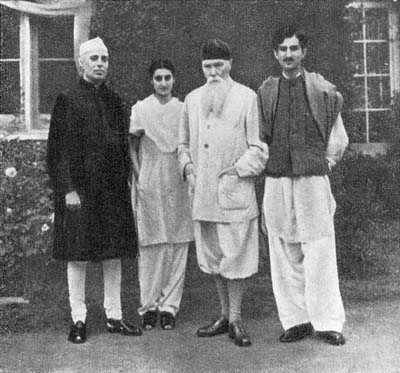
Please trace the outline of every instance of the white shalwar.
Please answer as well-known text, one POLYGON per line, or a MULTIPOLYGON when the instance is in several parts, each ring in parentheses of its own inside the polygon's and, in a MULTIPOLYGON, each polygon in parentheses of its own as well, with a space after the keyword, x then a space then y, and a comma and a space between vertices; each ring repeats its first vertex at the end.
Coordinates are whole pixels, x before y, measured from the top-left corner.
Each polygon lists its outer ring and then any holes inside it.
MULTIPOLYGON (((339 288, 337 268, 334 223, 334 216, 336 205, 330 186, 328 176, 279 177, 275 178, 267 176, 265 182, 265 191, 263 205, 264 219, 268 233, 273 288, 281 323, 285 330, 299 324, 311 322, 316 331, 334 331, 341 332, 345 321, 345 315, 339 288)), ((339 114, 330 135, 327 150, 327 158, 332 165, 341 158, 348 143, 348 138, 339 114)))
POLYGON ((150 310, 166 311, 176 315, 179 309, 183 290, 189 242, 193 240, 193 229, 191 218, 190 204, 187 188, 180 175, 177 154, 179 117, 183 103, 174 97, 167 104, 161 104, 155 96, 151 95, 133 106, 130 125, 130 134, 140 137, 139 160, 140 168, 138 181, 133 180, 133 195, 138 200, 132 201, 136 209, 139 240, 139 277, 141 292, 141 306, 138 310, 140 316, 150 310))

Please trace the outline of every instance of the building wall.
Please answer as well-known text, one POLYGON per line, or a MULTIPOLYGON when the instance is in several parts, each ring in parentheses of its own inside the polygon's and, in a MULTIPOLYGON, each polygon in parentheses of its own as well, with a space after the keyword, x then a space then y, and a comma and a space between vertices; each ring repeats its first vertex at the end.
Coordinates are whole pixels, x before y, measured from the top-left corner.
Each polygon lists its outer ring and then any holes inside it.
POLYGON ((400 86, 400 69, 397 65, 400 58, 399 21, 400 3, 395 0, 375 1, 358 0, 351 3, 347 0, 279 0, 101 0, 95 1, 87 0, 89 13, 52 19, 14 13, 2 6, 2 44, 5 35, 15 51, 8 53, 6 47, 0 54, 1 89, 0 116, 0 131, 24 138, 46 138, 51 108, 57 94, 62 89, 74 85, 76 73, 72 52, 75 43, 88 37, 88 27, 90 23, 90 36, 101 36, 109 47, 111 55, 110 81, 130 106, 151 93, 147 68, 152 58, 171 58, 177 67, 175 94, 182 99, 189 92, 203 83, 199 54, 201 44, 209 38, 218 37, 230 43, 233 51, 233 78, 256 90, 269 74, 279 74, 279 67, 273 56, 270 40, 274 31, 283 24, 296 23, 310 36, 310 43, 304 65, 308 70, 317 71, 335 84, 344 97, 344 120, 352 143, 385 142, 392 129, 390 98, 400 86), (362 60, 361 46, 368 54, 368 67, 362 60), (390 77, 367 75, 376 72, 390 72, 390 77), (89 19, 88 14, 91 19, 83 29, 79 18, 89 19), (370 35, 382 35, 388 40, 366 40, 377 37, 370 35), (20 102, 20 112, 10 113, 10 107, 18 108, 20 102), (17 57, 13 62, 4 59, 17 57), (389 79, 391 92, 387 92, 389 79), (365 99, 368 95, 372 105, 365 99), (15 18, 6 19, 9 14, 15 18), (376 11, 370 7, 381 8, 376 11))
POLYGON ((190 91, 204 82, 200 67, 199 51, 202 43, 209 38, 221 38, 231 45, 233 52, 233 64, 232 75, 234 79, 256 90, 268 75, 279 72, 278 66, 273 56, 270 38, 275 29, 287 22, 298 22, 310 36, 311 44, 305 64, 308 69, 317 70, 337 84, 342 91, 346 89, 347 77, 343 74, 344 56, 347 46, 344 1, 307 1, 235 0, 231 1, 213 0, 131 1, 125 2, 104 1, 98 1, 92 28, 92 36, 101 36, 109 47, 111 52, 111 68, 110 77, 127 102, 132 103, 147 96, 151 90, 146 70, 152 58, 168 57, 172 59, 177 68, 176 94, 182 98, 190 91))

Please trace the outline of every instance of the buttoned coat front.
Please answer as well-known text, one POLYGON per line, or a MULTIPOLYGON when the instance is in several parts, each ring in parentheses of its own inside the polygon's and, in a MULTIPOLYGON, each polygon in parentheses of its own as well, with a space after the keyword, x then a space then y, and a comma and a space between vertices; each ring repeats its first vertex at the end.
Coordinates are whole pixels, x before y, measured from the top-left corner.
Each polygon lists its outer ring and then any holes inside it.
POLYGON ((224 222, 237 222, 250 220, 258 215, 254 183, 254 177, 262 171, 265 166, 268 155, 267 146, 259 142, 259 125, 257 103, 257 97, 254 91, 228 78, 229 89, 220 118, 212 114, 206 117, 201 108, 201 98, 204 86, 192 91, 185 99, 180 125, 178 154, 182 173, 187 164, 193 163, 196 175, 196 184, 193 199, 193 219, 199 221, 224 222), (239 175, 223 174, 226 170, 233 167, 239 175))
POLYGON ((98 89, 81 78, 78 86, 74 89, 61 93, 57 98, 52 115, 47 148, 47 164, 54 191, 55 218, 53 256, 56 259, 86 261, 91 260, 95 261, 136 255, 137 245, 128 183, 129 177, 129 157, 127 140, 129 123, 120 97, 103 83, 98 89), (77 192, 80 198, 81 206, 79 210, 71 210, 66 207, 64 195, 73 191, 77 192))

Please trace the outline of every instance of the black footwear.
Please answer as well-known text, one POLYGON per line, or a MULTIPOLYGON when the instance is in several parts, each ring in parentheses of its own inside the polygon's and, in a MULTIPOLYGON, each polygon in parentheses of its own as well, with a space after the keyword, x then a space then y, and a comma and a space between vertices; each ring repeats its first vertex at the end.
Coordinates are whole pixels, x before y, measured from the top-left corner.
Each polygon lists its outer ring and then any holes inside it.
POLYGON ((247 347, 251 345, 251 342, 250 337, 246 331, 241 320, 236 320, 229 324, 229 338, 234 339, 234 343, 239 346, 243 347, 247 347))
POLYGON ((68 338, 68 341, 79 344, 80 343, 84 343, 86 340, 86 325, 82 321, 78 321, 72 325, 70 331, 68 338))
POLYGON ((223 316, 220 317, 220 318, 208 325, 200 328, 197 331, 197 336, 200 337, 210 337, 215 336, 221 334, 227 333, 228 331, 229 322, 228 319, 223 316))
POLYGON ((175 325, 175 318, 171 313, 163 311, 163 312, 160 313, 160 324, 163 330, 170 330, 174 329, 175 325))
POLYGON ((156 326, 157 320, 157 312, 155 311, 147 311, 142 317, 143 321, 142 326, 143 324, 143 329, 147 330, 151 330, 152 329, 156 326))
POLYGON ((279 338, 280 342, 292 342, 300 340, 306 337, 307 336, 312 335, 313 331, 313 327, 312 327, 311 323, 303 323, 305 324, 300 324, 290 328, 285 331, 279 338))
POLYGON ((344 345, 346 342, 345 338, 342 333, 334 331, 316 331, 315 335, 318 338, 329 344, 338 346, 339 345, 344 345))
POLYGON ((138 336, 142 335, 142 329, 134 325, 130 324, 127 323, 122 320, 118 320, 109 318, 106 321, 107 330, 111 333, 118 333, 122 335, 131 336, 138 336))

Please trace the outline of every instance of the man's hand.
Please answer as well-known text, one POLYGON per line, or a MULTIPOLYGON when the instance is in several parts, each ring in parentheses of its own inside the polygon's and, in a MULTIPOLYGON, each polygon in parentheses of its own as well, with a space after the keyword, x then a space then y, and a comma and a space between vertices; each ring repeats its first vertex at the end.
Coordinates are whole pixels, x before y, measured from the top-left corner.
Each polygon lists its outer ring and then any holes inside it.
POLYGON ((186 177, 189 184, 189 186, 193 191, 195 188, 196 182, 196 178, 193 173, 186 176, 186 177))
POLYGON ((239 175, 236 168, 233 166, 231 167, 229 167, 221 171, 218 175, 219 178, 223 176, 224 175, 239 176, 239 175))
POLYGON ((74 191, 67 193, 65 196, 66 207, 71 210, 76 210, 80 209, 81 205, 80 197, 79 196, 76 191, 74 191))
POLYGON ((186 178, 189 184, 189 186, 192 191, 195 189, 196 181, 196 175, 193 163, 188 163, 185 167, 184 171, 185 173, 186 178))

